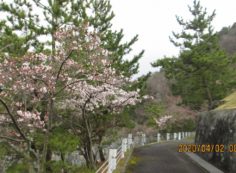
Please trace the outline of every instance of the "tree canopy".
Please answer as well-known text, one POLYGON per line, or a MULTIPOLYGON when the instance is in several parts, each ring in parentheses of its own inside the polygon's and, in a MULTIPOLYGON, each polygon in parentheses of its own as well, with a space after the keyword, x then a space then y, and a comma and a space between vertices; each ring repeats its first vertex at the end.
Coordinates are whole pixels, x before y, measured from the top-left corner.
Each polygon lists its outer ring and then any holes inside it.
POLYGON ((60 165, 59 171, 69 171, 68 165, 65 160, 66 152, 77 150, 84 156, 87 166, 91 168, 96 168, 96 154, 93 147, 99 150, 100 158, 104 162, 103 148, 102 144, 105 135, 114 129, 127 123, 128 115, 120 116, 122 112, 140 101, 139 93, 136 89, 142 86, 146 77, 141 78, 132 86, 131 76, 137 73, 139 67, 138 60, 143 56, 143 51, 129 60, 125 59, 132 50, 132 46, 137 40, 139 36, 134 36, 130 41, 124 42, 123 30, 117 31, 112 30, 111 25, 114 14, 109 0, 88 0, 84 1, 70 0, 18 0, 6 1, 0 0, 0 9, 2 17, 0 23, 0 121, 1 127, 0 145, 4 147, 3 158, 0 154, 1 159, 5 159, 6 155, 12 156, 15 162, 9 170, 28 172, 52 172, 53 167, 60 165), (60 152, 60 162, 55 162, 52 158, 52 152, 60 152), (61 136, 65 136, 65 142, 60 141, 61 136))
POLYGON ((231 89, 232 75, 234 75, 233 71, 230 65, 234 62, 234 58, 229 58, 219 45, 219 41, 217 33, 213 30, 212 23, 215 16, 215 10, 208 16, 207 10, 201 6, 200 1, 194 0, 192 7, 188 7, 189 11, 192 15, 192 19, 186 20, 176 15, 177 23, 182 27, 182 31, 178 33, 173 32, 173 37, 170 37, 170 41, 176 46, 180 48, 179 57, 166 57, 163 59, 158 60, 152 64, 155 67, 160 66, 168 78, 172 80, 172 90, 177 95, 182 95, 183 103, 190 106, 194 109, 200 109, 203 104, 207 103, 208 109, 212 109, 215 103, 223 98, 231 89))
POLYGON ((92 28, 96 29, 102 42, 102 47, 112 53, 109 58, 113 61, 112 66, 128 77, 138 72, 138 61, 143 55, 144 51, 141 51, 140 53, 129 60, 124 59, 124 56, 128 55, 132 51, 131 46, 137 41, 138 37, 136 34, 130 41, 126 42, 123 41, 123 30, 115 31, 111 29, 112 25, 111 22, 115 15, 112 11, 112 7, 109 0, 91 0, 85 1, 69 0, 65 1, 51 0, 15 0, 12 2, 8 2, 1 0, 0 5, 0 10, 3 15, 3 19, 0 23, 1 28, 0 37, 0 49, 3 51, 15 56, 22 55, 29 50, 33 49, 37 52, 48 51, 54 54, 56 45, 55 44, 55 33, 62 25, 72 25, 79 26, 83 23, 87 23, 92 28))

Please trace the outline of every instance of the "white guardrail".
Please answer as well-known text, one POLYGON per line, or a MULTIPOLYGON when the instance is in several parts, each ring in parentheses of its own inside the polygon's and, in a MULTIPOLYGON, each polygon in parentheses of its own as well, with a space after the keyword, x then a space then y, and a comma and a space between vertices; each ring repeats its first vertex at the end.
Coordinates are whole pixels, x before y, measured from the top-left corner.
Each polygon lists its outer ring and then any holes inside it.
POLYGON ((121 159, 123 159, 125 155, 125 152, 133 146, 136 145, 144 145, 149 143, 156 142, 158 143, 162 141, 178 140, 182 140, 184 138, 194 135, 195 132, 178 132, 176 133, 167 133, 163 134, 157 133, 158 134, 154 137, 155 136, 149 136, 149 138, 146 137, 146 134, 142 133, 140 137, 141 137, 141 141, 140 139, 139 142, 133 140, 132 134, 128 134, 128 138, 123 138, 122 140, 122 144, 116 149, 109 149, 108 158, 99 168, 96 172, 97 173, 111 173, 116 169, 117 165, 121 159))

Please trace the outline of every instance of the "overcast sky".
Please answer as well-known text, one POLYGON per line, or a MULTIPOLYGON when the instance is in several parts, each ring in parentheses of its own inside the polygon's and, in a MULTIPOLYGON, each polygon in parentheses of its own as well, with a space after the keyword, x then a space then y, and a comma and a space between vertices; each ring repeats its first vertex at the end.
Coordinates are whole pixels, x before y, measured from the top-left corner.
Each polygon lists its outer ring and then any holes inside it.
MULTIPOLYGON (((192 5, 193 0, 110 0, 113 7, 113 10, 116 16, 113 21, 113 25, 114 29, 119 29, 124 28, 125 40, 131 39, 135 34, 139 34, 139 39, 133 48, 134 48, 133 54, 137 53, 143 49, 145 50, 144 56, 140 61, 140 69, 139 76, 145 74, 149 71, 155 71, 158 69, 153 69, 150 64, 150 63, 155 61, 157 58, 161 58, 166 55, 167 56, 178 55, 178 49, 173 46, 169 41, 169 37, 172 31, 180 31, 180 27, 176 21, 175 16, 176 15, 182 16, 184 18, 188 18, 191 16, 188 10, 187 5, 192 5)), ((236 20, 236 12, 235 14, 236 0, 201 0, 202 6, 206 7, 210 14, 215 8, 216 12, 216 16, 214 20, 213 25, 216 31, 219 31, 222 27, 227 26, 231 26, 236 20)))

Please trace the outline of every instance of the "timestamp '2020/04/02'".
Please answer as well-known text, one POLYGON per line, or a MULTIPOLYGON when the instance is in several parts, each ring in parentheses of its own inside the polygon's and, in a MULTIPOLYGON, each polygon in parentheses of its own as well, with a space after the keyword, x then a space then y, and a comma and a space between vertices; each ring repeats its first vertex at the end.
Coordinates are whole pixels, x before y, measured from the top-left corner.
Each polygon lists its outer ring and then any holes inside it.
POLYGON ((223 153, 221 152, 236 152, 236 144, 231 144, 227 145, 221 144, 179 144, 178 147, 178 152, 187 152, 200 153, 198 152, 202 153, 217 152, 223 153))

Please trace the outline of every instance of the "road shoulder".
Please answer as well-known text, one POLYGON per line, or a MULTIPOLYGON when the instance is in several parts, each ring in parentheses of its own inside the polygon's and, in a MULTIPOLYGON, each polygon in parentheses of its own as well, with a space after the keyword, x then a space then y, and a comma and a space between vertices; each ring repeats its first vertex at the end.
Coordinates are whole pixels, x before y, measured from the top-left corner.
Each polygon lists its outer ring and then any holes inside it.
POLYGON ((224 172, 214 166, 201 158, 201 157, 196 154, 187 152, 184 153, 194 162, 207 171, 207 172, 212 173, 224 173, 224 172))

